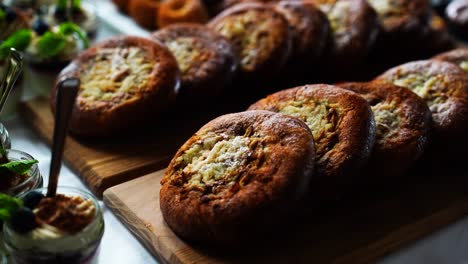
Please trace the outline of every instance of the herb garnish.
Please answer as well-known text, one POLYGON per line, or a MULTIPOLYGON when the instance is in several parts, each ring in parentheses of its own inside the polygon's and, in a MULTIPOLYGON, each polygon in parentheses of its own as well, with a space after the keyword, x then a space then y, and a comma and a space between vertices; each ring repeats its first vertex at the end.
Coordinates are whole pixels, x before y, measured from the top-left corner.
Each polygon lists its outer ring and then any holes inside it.
POLYGON ((14 212, 23 207, 23 202, 21 199, 15 198, 5 194, 0 193, 0 220, 4 221, 8 221, 10 219, 14 212))
POLYGON ((27 29, 23 29, 19 30, 14 33, 3 42, 0 45, 0 60, 4 59, 8 56, 10 48, 15 48, 16 50, 23 51, 27 48, 30 43, 32 38, 32 34, 31 30, 27 29))
POLYGON ((10 172, 20 176, 27 174, 34 164, 38 163, 38 161, 36 160, 19 160, 11 161, 7 159, 7 154, 5 150, 0 145, 0 151, 1 159, 4 163, 0 165, 0 175, 6 171, 6 172, 10 172))
MULTIPOLYGON (((76 24, 70 22, 66 22, 59 25, 57 32, 52 31, 48 31, 39 37, 37 44, 38 55, 43 58, 51 58, 61 53, 66 47, 67 37, 74 34, 83 44, 84 48, 88 48, 90 44, 85 32, 76 24)), ((0 60, 7 57, 10 48, 14 48, 20 51, 24 51, 32 41, 32 30, 28 29, 23 29, 16 32, 0 44, 0 60)))
POLYGON ((5 20, 6 16, 5 11, 0 8, 0 21, 1 21, 5 20))
MULTIPOLYGON (((67 10, 65 9, 69 6, 68 5, 69 0, 58 0, 57 7, 59 9, 60 9, 67 10)), ((80 9, 81 7, 81 0, 73 0, 72 5, 74 10, 75 9, 80 9)))

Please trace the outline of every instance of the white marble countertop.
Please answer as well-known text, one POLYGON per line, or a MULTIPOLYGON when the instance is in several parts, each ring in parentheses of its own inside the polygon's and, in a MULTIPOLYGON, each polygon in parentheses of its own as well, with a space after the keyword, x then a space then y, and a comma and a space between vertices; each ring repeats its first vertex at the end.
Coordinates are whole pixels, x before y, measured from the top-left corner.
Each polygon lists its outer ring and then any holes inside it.
MULTIPOLYGON (((448 263, 453 264, 468 264, 468 216, 456 223, 437 232, 422 240, 417 242, 410 246, 392 254, 383 259, 378 263, 387 264, 408 263, 415 264, 419 263, 430 264, 448 263)), ((104 217, 106 226, 99 256, 99 263, 157 263, 157 261, 101 201, 104 211, 104 217)), ((12 141, 12 148, 23 150, 29 153, 39 161, 39 167, 44 179, 45 184, 47 183, 50 163, 50 148, 43 143, 30 127, 26 126, 28 120, 24 120, 17 115, 2 120, 10 133, 12 141)), ((63 165, 59 182, 63 186, 71 186, 88 189, 79 178, 65 166, 63 165)), ((103 22, 98 33, 98 41, 119 33, 117 29, 103 22)), ((103 9, 100 5, 100 13, 110 14, 116 10, 110 9, 103 9)), ((25 90, 22 98, 30 98, 35 95, 25 90)), ((134 35, 145 35, 145 31, 137 31, 134 35)), ((99 0, 106 3, 107 0, 99 0)), ((355 263, 360 263, 357 259, 355 263)), ((104 8, 109 6, 105 4, 104 8)))

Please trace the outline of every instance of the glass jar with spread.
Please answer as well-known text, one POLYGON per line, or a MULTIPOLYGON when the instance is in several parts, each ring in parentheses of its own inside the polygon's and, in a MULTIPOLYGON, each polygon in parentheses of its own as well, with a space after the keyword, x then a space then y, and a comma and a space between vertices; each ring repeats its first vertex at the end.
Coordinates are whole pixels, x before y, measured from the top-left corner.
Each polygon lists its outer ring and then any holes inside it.
POLYGON ((75 188, 65 187, 58 187, 56 196, 46 198, 47 189, 38 189, 21 196, 24 206, 17 211, 4 225, 4 241, 9 263, 45 263, 49 264, 62 263, 72 264, 91 263, 97 259, 97 253, 104 231, 104 222, 102 212, 97 200, 92 194, 75 188))
POLYGON ((22 151, 9 149, 10 150, 6 150, 6 154, 7 160, 0 161, 0 193, 4 193, 13 196, 18 196, 23 194, 29 191, 43 186, 43 179, 41 174, 38 168, 37 164, 34 163, 35 159, 30 155, 22 151), (11 162, 25 161, 31 163, 29 170, 24 173, 23 172, 17 173, 7 170, 9 169, 4 168, 8 161, 11 162))

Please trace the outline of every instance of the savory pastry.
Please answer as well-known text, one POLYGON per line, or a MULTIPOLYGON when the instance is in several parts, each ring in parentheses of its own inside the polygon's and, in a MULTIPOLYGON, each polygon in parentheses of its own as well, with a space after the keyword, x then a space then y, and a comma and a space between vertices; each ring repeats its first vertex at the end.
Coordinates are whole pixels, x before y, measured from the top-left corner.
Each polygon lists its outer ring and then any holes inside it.
POLYGON ((369 4, 376 10, 380 19, 381 29, 376 44, 376 57, 387 57, 400 60, 409 56, 413 56, 412 52, 419 51, 420 46, 425 44, 421 41, 429 29, 429 20, 431 12, 430 1, 426 0, 368 0, 369 4))
POLYGON ((147 28, 157 28, 156 22, 156 18, 160 6, 162 1, 160 0, 129 0, 128 8, 130 16, 140 25, 147 28))
POLYGON ((347 65, 352 65, 363 60, 372 46, 378 33, 378 18, 376 13, 372 7, 364 0, 312 0, 327 16, 329 20, 331 29, 331 42, 329 48, 330 57, 333 67, 347 65))
MULTIPOLYGON (((73 108, 70 123, 70 129, 74 134, 88 136, 106 136, 122 132, 130 128, 137 129, 148 123, 154 122, 174 99, 179 85, 179 71, 176 61, 168 49, 161 44, 148 39, 130 36, 123 36, 107 40, 90 48, 82 53, 67 66, 59 75, 57 81, 72 76, 80 79, 81 84, 75 104, 73 108)), ((56 95, 57 84, 51 95, 52 110, 55 111, 56 95)))
POLYGON ((452 29, 459 37, 464 39, 468 39, 467 33, 468 31, 468 0, 454 0, 447 6, 446 11, 446 16, 452 29))
POLYGON ((429 21, 428 29, 421 42, 421 48, 428 54, 432 54, 450 49, 454 47, 454 42, 449 32, 448 27, 443 18, 438 15, 434 13, 431 17, 429 21))
POLYGON ((198 99, 194 101, 216 97, 226 85, 230 83, 238 66, 238 59, 234 49, 226 39, 217 33, 202 25, 186 23, 182 23, 169 26, 152 34, 153 38, 165 44, 173 54, 177 61, 182 74, 181 79, 181 88, 179 94, 182 97, 189 98, 191 102, 196 98, 198 99))
POLYGON ((383 183, 387 180, 394 179, 406 172, 423 153, 427 145, 432 122, 431 113, 424 100, 408 89, 403 87, 396 86, 390 83, 382 81, 374 81, 365 83, 342 83, 337 85, 345 89, 350 90, 362 96, 370 105, 374 115, 376 126, 376 140, 372 155, 368 164, 368 171, 366 179, 374 182, 383 183))
POLYGON ((410 89, 425 100, 431 110, 434 123, 434 127, 436 139, 439 143, 443 141, 447 146, 450 143, 461 145, 466 137, 466 132, 468 128, 468 77, 462 69, 452 63, 434 60, 419 61, 411 62, 393 68, 382 74, 378 79, 385 80, 410 89))
POLYGON ((307 85, 277 92, 251 105, 249 110, 260 109, 291 115, 304 121, 310 128, 314 138, 316 153, 316 171, 319 176, 323 176, 325 181, 339 184, 348 182, 359 167, 365 163, 370 155, 375 139, 375 124, 370 107, 364 99, 357 94, 335 86, 320 84, 315 85, 307 85))
POLYGON ((226 9, 227 9, 233 6, 241 3, 252 2, 269 2, 269 0, 204 0, 205 3, 208 9, 211 16, 215 16, 217 15, 226 9))
POLYGON ((209 22, 208 26, 227 38, 233 44, 240 56, 240 69, 243 76, 251 80, 258 79, 265 79, 278 72, 287 60, 290 52, 291 40, 289 30, 289 26, 285 18, 278 12, 266 4, 256 3, 243 3, 235 6, 226 10, 209 22))
POLYGON ((382 29, 381 34, 395 35, 404 34, 411 32, 419 32, 420 29, 425 26, 431 12, 430 1, 424 0, 368 0, 369 4, 376 10, 381 21, 382 29))
POLYGON ((275 9, 284 15, 291 27, 292 43, 292 56, 296 59, 300 59, 306 61, 315 60, 320 56, 326 45, 330 28, 326 15, 317 8, 310 2, 302 1, 288 1, 284 0, 275 4, 275 9))
POLYGON ((438 55, 433 58, 434 59, 450 62, 456 64, 466 72, 468 72, 468 48, 457 48, 459 49, 452 50, 438 55))
POLYGON ((157 19, 157 24, 159 28, 164 27, 171 24, 184 22, 203 23, 207 22, 209 18, 206 8, 201 0, 167 0, 162 2, 158 12, 157 19))
POLYGON ((297 208, 301 197, 305 196, 308 183, 313 177, 314 153, 313 140, 310 130, 303 122, 295 118, 280 114, 264 111, 248 111, 218 117, 204 126, 180 148, 170 163, 161 182, 160 205, 164 219, 174 232, 183 239, 214 244, 235 244, 241 241, 255 239, 259 230, 263 230, 273 222, 283 223, 286 211, 297 208))

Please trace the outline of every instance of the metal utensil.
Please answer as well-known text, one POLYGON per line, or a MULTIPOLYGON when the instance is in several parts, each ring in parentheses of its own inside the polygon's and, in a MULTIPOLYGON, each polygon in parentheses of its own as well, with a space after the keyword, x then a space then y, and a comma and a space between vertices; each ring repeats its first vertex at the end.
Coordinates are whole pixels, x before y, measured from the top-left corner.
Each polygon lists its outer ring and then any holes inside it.
POLYGON ((6 101, 15 83, 23 70, 23 59, 20 53, 11 47, 10 51, 9 56, 7 60, 7 64, 6 71, 1 81, 0 86, 0 112, 2 111, 6 101))
POLYGON ((58 84, 56 105, 54 133, 53 137, 52 154, 47 195, 49 197, 55 196, 57 188, 59 174, 61 166, 66 134, 67 132, 69 120, 80 84, 80 80, 77 78, 68 78, 63 80, 58 84))

